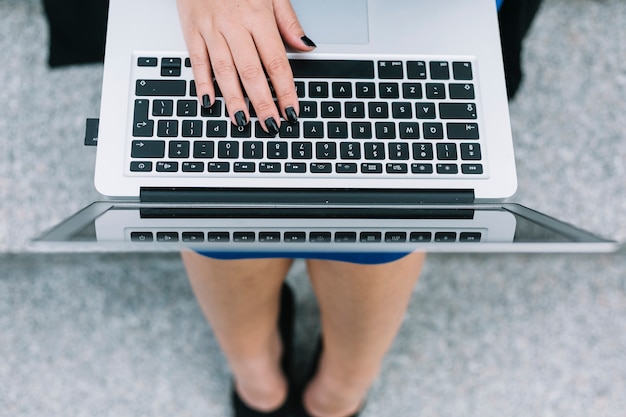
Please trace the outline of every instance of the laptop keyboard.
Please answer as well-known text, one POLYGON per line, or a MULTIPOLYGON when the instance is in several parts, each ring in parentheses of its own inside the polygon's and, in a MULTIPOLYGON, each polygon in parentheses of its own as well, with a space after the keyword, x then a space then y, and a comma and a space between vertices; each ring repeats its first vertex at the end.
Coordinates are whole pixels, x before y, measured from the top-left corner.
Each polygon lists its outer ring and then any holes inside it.
POLYGON ((190 176, 279 176, 328 177, 329 173, 346 177, 367 175, 398 178, 459 177, 483 177, 487 175, 480 125, 480 107, 477 82, 474 77, 475 60, 457 57, 415 58, 399 60, 394 57, 377 56, 370 60, 292 59, 291 63, 300 104, 299 120, 294 125, 282 120, 279 134, 274 138, 263 130, 251 106, 251 122, 241 129, 232 124, 217 84, 215 104, 207 110, 198 104, 189 58, 182 56, 143 53, 133 58, 133 92, 130 108, 129 149, 127 155, 127 175, 190 176))

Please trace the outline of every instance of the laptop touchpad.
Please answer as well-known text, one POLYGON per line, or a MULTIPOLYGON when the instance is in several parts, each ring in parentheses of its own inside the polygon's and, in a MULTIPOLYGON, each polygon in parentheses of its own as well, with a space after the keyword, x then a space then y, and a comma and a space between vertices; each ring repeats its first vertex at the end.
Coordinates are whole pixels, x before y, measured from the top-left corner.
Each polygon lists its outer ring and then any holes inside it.
POLYGON ((292 4, 295 10, 307 36, 317 44, 365 44, 369 43, 368 19, 367 0, 292 0, 292 4))

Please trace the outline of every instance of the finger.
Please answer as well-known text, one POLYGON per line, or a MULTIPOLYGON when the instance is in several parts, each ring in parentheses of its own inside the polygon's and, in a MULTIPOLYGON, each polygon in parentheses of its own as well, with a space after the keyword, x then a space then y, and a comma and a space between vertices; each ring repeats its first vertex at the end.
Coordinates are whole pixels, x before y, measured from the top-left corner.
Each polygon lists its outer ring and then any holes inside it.
POLYGON ((280 34, 276 26, 272 25, 263 27, 253 31, 255 44, 262 63, 269 77, 273 87, 275 95, 278 101, 278 107, 284 119, 294 124, 297 120, 299 105, 292 72, 280 34))
MULTIPOLYGON (((280 124, 280 116, 269 87, 265 72, 262 65, 260 57, 260 50, 248 31, 242 30, 235 33, 229 33, 229 40, 232 45, 238 45, 231 50, 232 56, 240 78, 247 95, 250 100, 262 127, 265 131, 273 135, 277 135, 280 124)), ((282 42, 278 44, 282 49, 282 42)), ((263 35, 262 39, 267 39, 263 35)))
POLYGON ((273 0, 273 6, 278 29, 285 43, 290 47, 299 51, 310 51, 316 48, 316 44, 312 40, 307 37, 291 4, 290 0, 273 0))
POLYGON ((215 101, 215 91, 210 61, 205 42, 199 34, 187 40, 187 46, 196 88, 196 94, 202 107, 205 108, 212 106, 215 101))
POLYGON ((245 126, 250 119, 249 111, 244 96, 239 78, 238 70, 234 61, 232 53, 225 38, 220 34, 214 34, 205 38, 210 55, 211 64, 215 78, 219 86, 232 122, 234 124, 238 126, 245 126))

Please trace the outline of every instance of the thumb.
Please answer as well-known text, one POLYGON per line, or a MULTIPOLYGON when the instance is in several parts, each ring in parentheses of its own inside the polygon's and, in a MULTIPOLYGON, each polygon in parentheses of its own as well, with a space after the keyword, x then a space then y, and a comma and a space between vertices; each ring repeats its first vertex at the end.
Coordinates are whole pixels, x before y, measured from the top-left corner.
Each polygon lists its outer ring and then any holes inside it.
POLYGON ((307 37, 289 0, 274 0, 273 3, 275 17, 279 31, 286 45, 298 51, 311 51, 317 46, 312 40, 307 37))

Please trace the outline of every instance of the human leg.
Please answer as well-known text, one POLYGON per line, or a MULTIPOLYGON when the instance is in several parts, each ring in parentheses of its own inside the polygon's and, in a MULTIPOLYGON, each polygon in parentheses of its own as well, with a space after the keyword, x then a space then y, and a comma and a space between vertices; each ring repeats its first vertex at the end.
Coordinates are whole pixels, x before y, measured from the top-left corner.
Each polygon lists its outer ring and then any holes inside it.
POLYGON ((194 252, 183 252, 182 257, 194 292, 201 308, 212 328, 220 346, 228 361, 235 379, 236 389, 241 399, 249 406, 260 411, 270 411, 284 403, 287 397, 287 380, 280 367, 280 360, 282 356, 282 345, 277 325, 278 319, 280 290, 285 277, 291 265, 292 259, 250 259, 225 261, 205 257, 194 252))
POLYGON ((415 253, 394 262, 380 265, 362 265, 330 261, 309 260, 308 267, 312 285, 320 307, 323 347, 317 371, 305 391, 303 397, 304 407, 312 417, 345 417, 353 414, 363 402, 366 393, 378 374, 384 356, 390 347, 400 326, 414 286, 418 278, 425 259, 425 254, 415 253))

